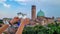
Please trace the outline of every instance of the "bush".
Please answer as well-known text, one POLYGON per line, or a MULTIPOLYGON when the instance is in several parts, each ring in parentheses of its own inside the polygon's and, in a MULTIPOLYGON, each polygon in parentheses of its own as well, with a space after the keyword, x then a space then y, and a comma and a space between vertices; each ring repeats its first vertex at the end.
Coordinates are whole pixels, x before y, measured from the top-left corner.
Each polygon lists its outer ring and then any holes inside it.
POLYGON ((59 34, 60 34, 60 24, 56 24, 58 23, 54 24, 49 24, 46 26, 45 27, 40 25, 37 25, 33 27, 25 27, 23 33, 24 34, 56 34, 54 33, 59 34))

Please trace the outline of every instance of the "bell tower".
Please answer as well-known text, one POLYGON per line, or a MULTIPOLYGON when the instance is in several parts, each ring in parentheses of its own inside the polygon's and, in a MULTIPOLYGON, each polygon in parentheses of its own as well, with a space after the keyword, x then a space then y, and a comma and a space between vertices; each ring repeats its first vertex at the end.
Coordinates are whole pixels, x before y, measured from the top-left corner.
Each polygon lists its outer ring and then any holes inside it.
POLYGON ((32 5, 32 10, 31 8, 32 12, 31 16, 32 20, 35 20, 36 18, 36 6, 34 5, 32 5))

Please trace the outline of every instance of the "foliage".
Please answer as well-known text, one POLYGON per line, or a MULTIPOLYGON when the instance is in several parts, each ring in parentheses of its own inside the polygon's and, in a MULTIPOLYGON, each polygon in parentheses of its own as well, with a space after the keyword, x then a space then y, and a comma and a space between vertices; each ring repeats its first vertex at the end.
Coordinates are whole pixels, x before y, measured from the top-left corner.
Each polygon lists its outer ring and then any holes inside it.
POLYGON ((25 27, 23 33, 24 34, 60 34, 60 24, 58 23, 54 23, 56 24, 49 24, 46 26, 37 25, 33 27, 25 27))
POLYGON ((0 20, 0 24, 4 23, 3 22, 3 20, 0 20))

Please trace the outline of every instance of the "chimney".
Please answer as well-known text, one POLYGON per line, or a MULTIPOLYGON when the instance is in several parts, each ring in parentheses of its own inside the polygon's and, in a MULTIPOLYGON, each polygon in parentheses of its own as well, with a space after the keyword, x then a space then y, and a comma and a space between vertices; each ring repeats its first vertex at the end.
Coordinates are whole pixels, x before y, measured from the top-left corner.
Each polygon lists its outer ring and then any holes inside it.
POLYGON ((36 6, 34 5, 32 5, 32 12, 31 16, 32 20, 35 20, 36 18, 36 6))

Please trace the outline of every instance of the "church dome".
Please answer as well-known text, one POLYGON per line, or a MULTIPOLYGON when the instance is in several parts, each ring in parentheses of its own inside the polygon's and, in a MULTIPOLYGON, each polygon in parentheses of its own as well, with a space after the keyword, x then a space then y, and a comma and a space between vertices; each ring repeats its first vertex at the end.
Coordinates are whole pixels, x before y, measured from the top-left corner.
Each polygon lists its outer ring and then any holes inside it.
POLYGON ((37 13, 37 15, 38 17, 45 16, 44 12, 41 10, 37 13))

